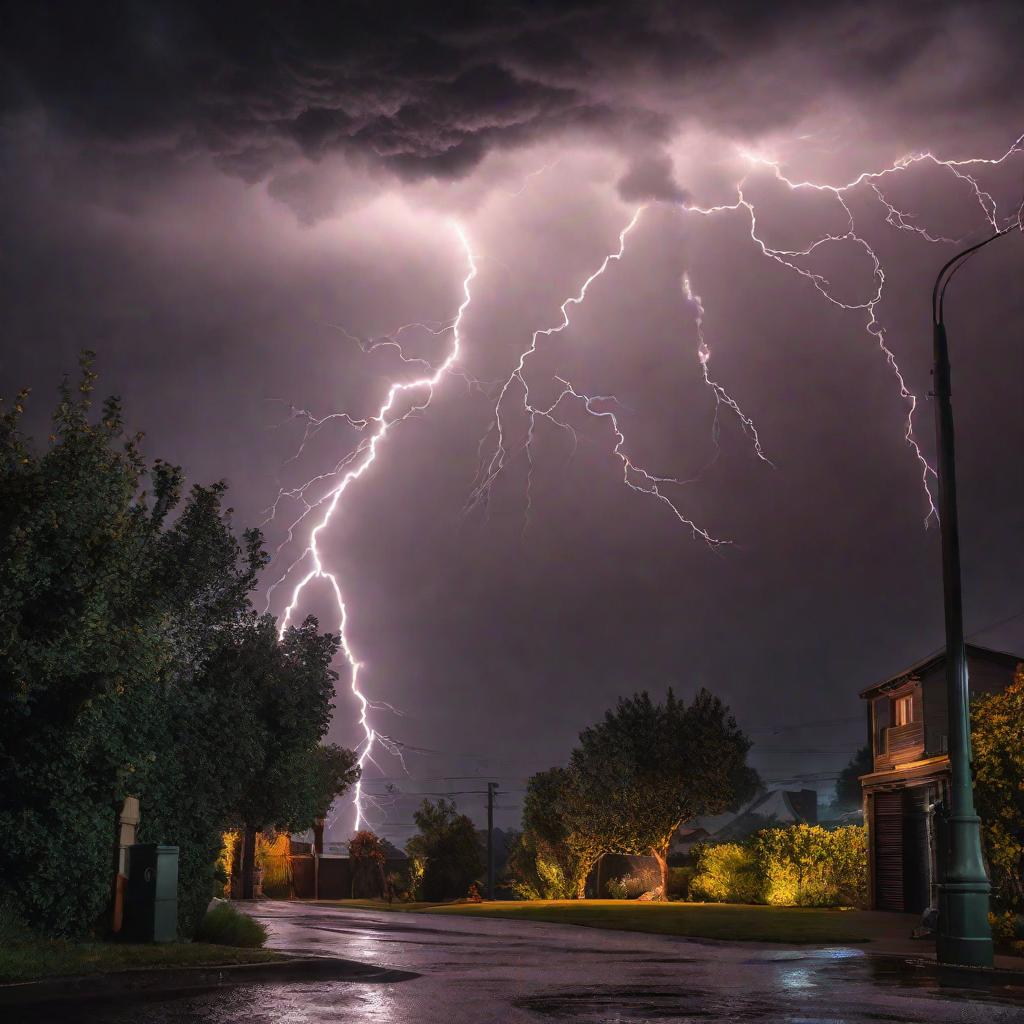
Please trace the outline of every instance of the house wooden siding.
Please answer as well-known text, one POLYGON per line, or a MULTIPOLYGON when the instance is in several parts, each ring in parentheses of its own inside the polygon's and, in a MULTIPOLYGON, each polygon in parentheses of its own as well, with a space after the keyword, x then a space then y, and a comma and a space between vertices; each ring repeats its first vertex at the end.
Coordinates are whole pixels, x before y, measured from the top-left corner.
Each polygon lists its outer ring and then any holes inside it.
MULTIPOLYGON (((861 778, 864 798, 864 818, 869 838, 869 872, 871 905, 878 909, 918 913, 935 904, 938 869, 934 838, 934 808, 947 800, 950 775, 948 753, 948 717, 944 652, 939 653, 860 693, 867 702, 874 770, 861 778), (896 721, 898 712, 908 720, 896 721)), ((967 645, 969 688, 971 697, 1004 689, 1011 681, 1020 657, 967 645)))

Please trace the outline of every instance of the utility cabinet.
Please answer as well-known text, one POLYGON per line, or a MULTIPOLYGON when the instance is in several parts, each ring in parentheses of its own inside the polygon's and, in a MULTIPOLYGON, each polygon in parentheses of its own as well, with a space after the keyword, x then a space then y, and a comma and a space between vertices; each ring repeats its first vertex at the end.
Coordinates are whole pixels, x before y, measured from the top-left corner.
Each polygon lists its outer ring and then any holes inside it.
POLYGON ((178 847, 155 844, 134 844, 128 848, 128 876, 125 895, 125 921, 122 933, 125 939, 136 942, 171 942, 177 939, 177 905, 178 847))

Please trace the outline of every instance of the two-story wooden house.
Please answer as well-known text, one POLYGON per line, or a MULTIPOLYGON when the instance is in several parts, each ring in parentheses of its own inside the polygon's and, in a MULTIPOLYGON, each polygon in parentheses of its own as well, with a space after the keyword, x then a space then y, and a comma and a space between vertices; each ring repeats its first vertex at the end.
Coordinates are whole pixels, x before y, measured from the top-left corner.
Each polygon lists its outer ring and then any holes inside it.
MULTIPOLYGON (((948 752, 948 709, 946 691, 946 659, 944 650, 863 691, 860 696, 866 700, 874 770, 862 777, 864 816, 869 836, 870 903, 875 909, 918 913, 936 905, 936 869, 933 807, 947 798, 950 775, 948 752)), ((967 652, 970 695, 1001 691, 1013 681, 1015 668, 1024 658, 967 644, 967 652)))

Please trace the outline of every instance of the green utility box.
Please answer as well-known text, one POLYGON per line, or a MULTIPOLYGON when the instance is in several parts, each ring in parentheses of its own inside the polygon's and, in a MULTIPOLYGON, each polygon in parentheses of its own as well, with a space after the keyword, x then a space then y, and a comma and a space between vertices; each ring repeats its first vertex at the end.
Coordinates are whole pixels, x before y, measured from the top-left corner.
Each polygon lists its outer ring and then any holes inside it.
POLYGON ((127 940, 137 942, 169 942, 177 940, 177 903, 178 847, 154 844, 135 844, 128 848, 128 876, 125 895, 125 918, 122 933, 127 940))

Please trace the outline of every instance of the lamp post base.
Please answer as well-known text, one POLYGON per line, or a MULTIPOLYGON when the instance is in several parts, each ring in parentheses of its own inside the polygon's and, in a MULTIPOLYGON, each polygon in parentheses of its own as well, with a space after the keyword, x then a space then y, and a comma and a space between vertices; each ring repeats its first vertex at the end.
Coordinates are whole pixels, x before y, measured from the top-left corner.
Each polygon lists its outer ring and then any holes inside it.
POLYGON ((939 919, 936 940, 937 961, 941 964, 984 968, 993 966, 993 947, 988 911, 990 886, 987 880, 968 882, 945 882, 938 887, 939 919))

